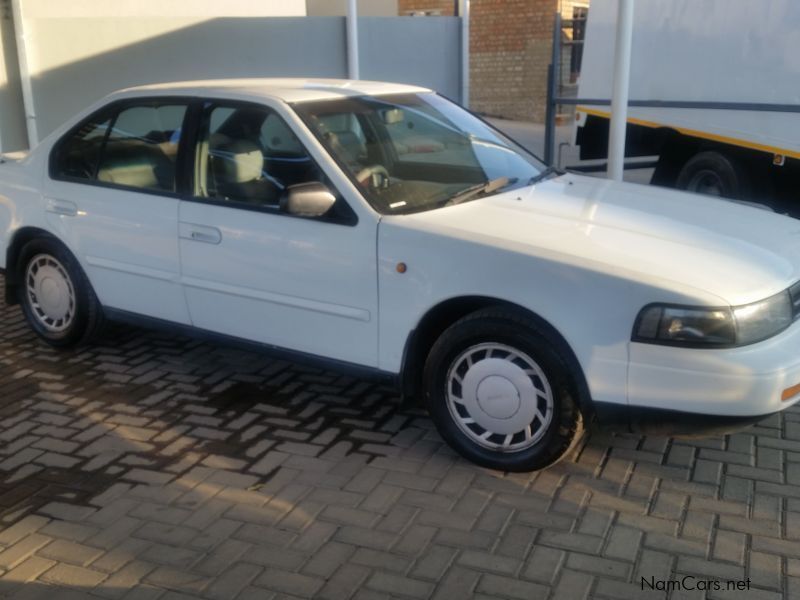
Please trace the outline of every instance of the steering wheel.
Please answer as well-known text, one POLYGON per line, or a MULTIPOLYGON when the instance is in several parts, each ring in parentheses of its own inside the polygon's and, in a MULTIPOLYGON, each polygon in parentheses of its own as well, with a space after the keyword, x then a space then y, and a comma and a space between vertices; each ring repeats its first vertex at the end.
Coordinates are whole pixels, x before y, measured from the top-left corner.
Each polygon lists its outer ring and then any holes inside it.
POLYGON ((356 179, 359 184, 364 187, 370 187, 377 189, 389 187, 390 177, 388 170, 383 166, 379 164, 375 164, 364 168, 356 174, 356 179))

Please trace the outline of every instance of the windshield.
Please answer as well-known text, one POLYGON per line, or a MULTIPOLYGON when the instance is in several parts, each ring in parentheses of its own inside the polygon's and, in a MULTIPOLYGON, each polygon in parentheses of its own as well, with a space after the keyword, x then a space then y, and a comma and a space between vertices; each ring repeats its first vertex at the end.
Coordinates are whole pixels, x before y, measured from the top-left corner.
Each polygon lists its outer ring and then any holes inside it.
POLYGON ((294 108, 338 163, 357 184, 373 207, 382 214, 400 214, 429 210, 486 196, 524 186, 544 169, 543 163, 489 125, 457 105, 434 93, 388 95, 376 97, 364 96, 295 104, 294 108))

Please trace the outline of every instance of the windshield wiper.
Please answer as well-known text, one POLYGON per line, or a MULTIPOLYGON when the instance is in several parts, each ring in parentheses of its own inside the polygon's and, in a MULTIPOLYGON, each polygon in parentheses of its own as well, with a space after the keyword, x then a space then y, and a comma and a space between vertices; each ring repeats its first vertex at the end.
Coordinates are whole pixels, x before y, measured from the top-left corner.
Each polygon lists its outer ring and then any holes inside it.
POLYGON ((531 179, 527 182, 527 186, 533 185, 551 177, 555 175, 562 175, 567 172, 554 166, 548 166, 538 174, 530 178, 531 179))
POLYGON ((517 182, 519 178, 510 178, 504 176, 473 186, 467 188, 451 197, 444 202, 442 206, 450 206, 462 203, 472 199, 493 193, 517 182))

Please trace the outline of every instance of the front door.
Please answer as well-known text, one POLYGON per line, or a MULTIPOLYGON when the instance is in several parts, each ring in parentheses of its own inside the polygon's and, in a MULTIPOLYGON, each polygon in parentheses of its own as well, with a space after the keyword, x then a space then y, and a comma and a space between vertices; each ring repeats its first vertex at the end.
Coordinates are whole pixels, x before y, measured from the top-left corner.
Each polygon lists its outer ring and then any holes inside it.
POLYGON ((194 176, 194 200, 181 202, 179 231, 183 282, 192 323, 199 328, 296 351, 367 366, 377 366, 377 325, 376 220, 358 219, 341 196, 330 212, 322 217, 294 217, 279 207, 290 186, 311 182, 323 182, 336 194, 331 183, 278 111, 262 105, 208 102, 204 108, 198 130, 194 176))

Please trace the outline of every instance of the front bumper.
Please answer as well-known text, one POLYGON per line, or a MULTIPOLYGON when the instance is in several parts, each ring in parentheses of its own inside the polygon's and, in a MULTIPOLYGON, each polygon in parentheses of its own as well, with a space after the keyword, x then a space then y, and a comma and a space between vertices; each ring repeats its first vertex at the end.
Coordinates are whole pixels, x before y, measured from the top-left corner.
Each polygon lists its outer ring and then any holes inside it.
POLYGON ((800 322, 795 322, 791 327, 774 337, 756 344, 733 349, 688 349, 631 342, 629 350, 628 393, 628 409, 657 409, 709 416, 748 418, 759 418, 785 409, 800 401, 800 392, 783 399, 784 391, 800 383, 800 322))

